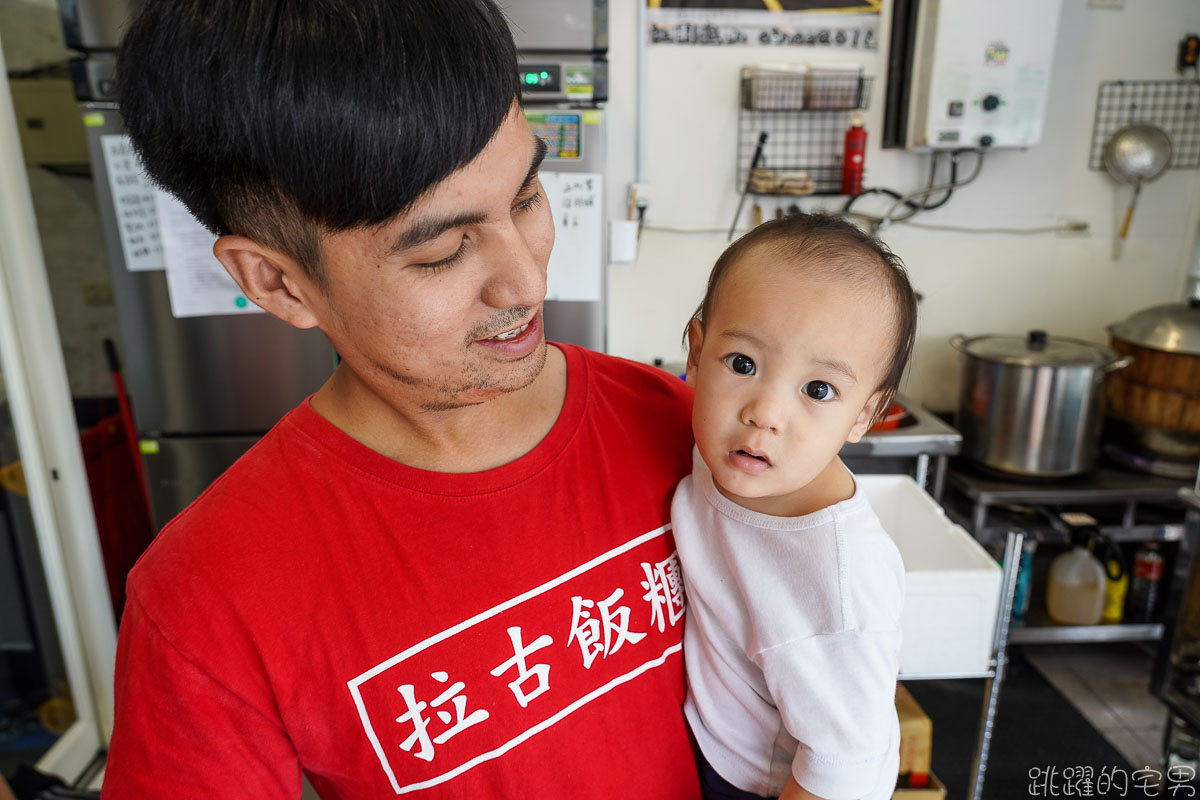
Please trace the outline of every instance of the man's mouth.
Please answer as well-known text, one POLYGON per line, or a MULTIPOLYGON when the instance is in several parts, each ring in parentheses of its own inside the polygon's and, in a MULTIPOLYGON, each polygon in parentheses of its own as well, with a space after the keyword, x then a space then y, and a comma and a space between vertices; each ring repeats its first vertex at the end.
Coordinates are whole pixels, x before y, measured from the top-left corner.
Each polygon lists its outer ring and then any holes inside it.
POLYGON ((528 322, 521 326, 489 338, 489 340, 502 341, 514 338, 524 332, 529 327, 530 323, 528 322))

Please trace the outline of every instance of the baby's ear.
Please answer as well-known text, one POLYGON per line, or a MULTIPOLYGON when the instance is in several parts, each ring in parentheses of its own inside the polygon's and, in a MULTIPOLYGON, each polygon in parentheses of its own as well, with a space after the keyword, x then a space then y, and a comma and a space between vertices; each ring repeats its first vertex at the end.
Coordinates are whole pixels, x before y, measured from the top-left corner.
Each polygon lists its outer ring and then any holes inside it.
POLYGON ((870 427, 883 399, 883 391, 879 390, 869 398, 856 419, 847 438, 847 442, 859 442, 870 427))
POLYGON ((696 385, 696 373, 703 343, 704 333, 700 320, 693 318, 690 322, 688 328, 688 351, 686 369, 686 383, 694 389, 696 385))

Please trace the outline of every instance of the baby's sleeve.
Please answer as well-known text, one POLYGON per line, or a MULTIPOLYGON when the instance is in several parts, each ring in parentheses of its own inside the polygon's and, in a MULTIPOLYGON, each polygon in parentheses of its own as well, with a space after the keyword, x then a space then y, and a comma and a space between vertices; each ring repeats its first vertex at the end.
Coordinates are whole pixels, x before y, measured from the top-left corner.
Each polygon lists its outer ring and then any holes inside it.
POLYGON ((901 631, 897 630, 851 631, 813 636, 763 651, 757 657, 769 691, 778 708, 785 728, 799 742, 791 770, 798 783, 810 792, 828 800, 856 800, 867 797, 891 797, 898 767, 898 723, 894 706, 901 631))

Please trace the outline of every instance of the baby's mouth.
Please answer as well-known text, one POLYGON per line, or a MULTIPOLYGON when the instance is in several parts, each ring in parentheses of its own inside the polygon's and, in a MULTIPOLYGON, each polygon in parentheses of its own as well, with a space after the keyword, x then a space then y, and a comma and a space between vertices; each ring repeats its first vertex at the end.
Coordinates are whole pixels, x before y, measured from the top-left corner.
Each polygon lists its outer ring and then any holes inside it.
POLYGON ((734 451, 735 454, 744 456, 758 460, 770 466, 770 461, 766 456, 750 450, 740 449, 734 451))

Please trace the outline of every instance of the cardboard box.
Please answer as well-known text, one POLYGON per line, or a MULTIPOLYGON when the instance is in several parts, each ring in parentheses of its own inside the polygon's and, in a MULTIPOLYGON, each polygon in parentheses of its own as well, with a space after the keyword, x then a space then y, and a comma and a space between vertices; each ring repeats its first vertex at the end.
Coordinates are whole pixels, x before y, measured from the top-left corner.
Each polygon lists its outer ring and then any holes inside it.
POLYGON ((946 789, 935 776, 931 773, 929 786, 921 789, 898 788, 894 791, 893 800, 946 800, 946 789))
POLYGON ((900 757, 899 772, 902 784, 907 785, 910 781, 925 784, 931 778, 932 722, 912 696, 902 684, 898 683, 895 702, 900 728, 900 757))
POLYGON ((87 145, 81 111, 75 99, 70 81, 64 78, 10 79, 10 86, 19 135, 25 162, 35 164, 76 165, 88 163, 87 145))
POLYGON ((855 476, 888 534, 894 539, 905 565, 906 588, 905 605, 901 616, 902 638, 900 661, 900 676, 935 676, 980 675, 991 669, 992 648, 999 607, 1002 568, 964 529, 950 521, 937 503, 908 475, 860 475, 855 476))

